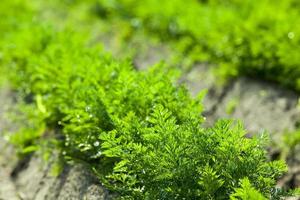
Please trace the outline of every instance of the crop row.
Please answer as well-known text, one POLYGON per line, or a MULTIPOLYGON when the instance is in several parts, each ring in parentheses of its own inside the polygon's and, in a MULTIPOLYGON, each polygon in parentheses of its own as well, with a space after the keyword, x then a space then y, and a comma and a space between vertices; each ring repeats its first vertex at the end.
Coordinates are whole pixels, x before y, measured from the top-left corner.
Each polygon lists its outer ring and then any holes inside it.
POLYGON ((203 126, 204 119, 201 115, 202 107, 201 103, 202 95, 195 99, 191 97, 185 87, 176 83, 176 71, 161 65, 154 66, 145 71, 136 71, 129 60, 116 60, 106 53, 96 44, 91 44, 82 30, 58 26, 46 18, 39 18, 40 6, 39 1, 3 0, 0 10, 0 30, 5 30, 0 33, 1 66, 2 76, 7 77, 10 85, 26 102, 20 110, 27 118, 18 131, 8 135, 9 139, 19 150, 20 154, 27 154, 39 150, 48 143, 55 147, 66 161, 84 162, 107 188, 119 194, 121 199, 256 199, 278 198, 286 194, 283 190, 275 188, 276 180, 287 169, 282 161, 269 161, 265 150, 267 138, 263 135, 251 138, 245 137, 246 132, 241 123, 227 120, 220 120, 214 126, 207 128, 203 126))

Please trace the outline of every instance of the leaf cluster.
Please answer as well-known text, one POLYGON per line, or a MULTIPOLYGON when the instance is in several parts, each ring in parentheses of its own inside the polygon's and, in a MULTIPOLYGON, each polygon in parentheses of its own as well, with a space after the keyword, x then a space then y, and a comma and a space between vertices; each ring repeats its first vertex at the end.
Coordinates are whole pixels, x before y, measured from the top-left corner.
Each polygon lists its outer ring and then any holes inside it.
POLYGON ((136 71, 129 60, 122 61, 116 60, 106 53, 97 45, 87 45, 85 35, 68 28, 58 29, 51 22, 36 20, 28 20, 22 16, 16 30, 7 31, 7 37, 1 43, 0 48, 3 53, 3 59, 0 65, 7 70, 12 87, 24 97, 30 106, 23 111, 31 117, 30 124, 11 136, 11 141, 26 153, 34 151, 40 142, 49 138, 43 130, 57 130, 53 136, 61 153, 68 160, 85 162, 95 173, 106 187, 120 194, 120 199, 223 199, 243 197, 243 190, 267 198, 273 198, 276 180, 286 169, 285 164, 279 161, 273 162, 268 161, 265 149, 265 137, 246 138, 246 132, 240 123, 222 119, 209 129, 203 126, 201 95, 195 99, 191 97, 184 86, 176 84, 176 72, 160 64, 144 71, 136 71), (28 132, 28 128, 35 129, 28 132))
POLYGON ((110 18, 117 18, 117 20, 127 22, 128 26, 132 27, 131 35, 134 35, 136 30, 144 30, 153 35, 158 35, 164 41, 172 41, 179 52, 190 58, 192 63, 197 62, 206 62, 220 66, 216 70, 217 74, 223 77, 234 77, 242 75, 257 77, 267 80, 277 82, 284 86, 300 91, 300 75, 299 64, 300 62, 298 54, 300 29, 298 28, 299 18, 298 1, 292 0, 281 1, 279 0, 248 0, 244 1, 234 0, 228 0, 224 1, 216 0, 207 0, 203 1, 189 0, 185 1, 175 0, 171 1, 165 0, 147 0, 143 1, 129 0, 112 1, 98 0, 100 7, 108 13, 110 18))

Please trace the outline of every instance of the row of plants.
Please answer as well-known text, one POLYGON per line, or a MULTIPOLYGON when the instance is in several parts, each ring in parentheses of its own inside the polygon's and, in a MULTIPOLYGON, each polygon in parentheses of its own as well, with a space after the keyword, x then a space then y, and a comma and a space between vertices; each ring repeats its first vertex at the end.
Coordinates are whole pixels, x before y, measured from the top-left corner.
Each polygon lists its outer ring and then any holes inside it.
MULTIPOLYGON (((48 145, 54 146, 65 161, 84 162, 107 188, 118 194, 120 199, 254 199, 277 199, 289 193, 275 187, 276 181, 287 169, 282 161, 269 161, 265 149, 267 142, 266 136, 262 134, 252 138, 245 137, 246 132, 240 122, 225 120, 218 121, 214 126, 207 128, 203 126, 204 119, 201 115, 202 107, 201 101, 203 93, 197 99, 192 98, 185 87, 177 83, 178 71, 160 64, 143 71, 136 71, 129 60, 116 60, 103 51, 102 47, 96 44, 91 44, 85 30, 64 26, 63 23, 55 24, 53 19, 47 20, 47 16, 40 17, 40 13, 45 12, 45 6, 39 1, 3 0, 0 9, 0 30, 6 30, 0 32, 1 76, 7 78, 10 86, 19 96, 20 113, 25 117, 18 131, 7 135, 11 143, 15 145, 21 155, 38 151, 48 145)), ((65 5, 57 2, 57 6, 65 5)))
MULTIPOLYGON (((282 1, 256 0, 239 1, 231 0, 222 1, 218 0, 212 0, 198 1, 194 0, 182 1, 159 1, 155 0, 137 1, 133 0, 111 1, 98 0, 93 3, 99 7, 98 16, 102 21, 110 20, 119 27, 121 38, 125 44, 141 32, 149 38, 153 37, 158 38, 161 42, 166 43, 172 47, 174 56, 171 60, 179 65, 184 70, 194 66, 197 62, 210 64, 221 83, 231 78, 241 76, 248 76, 274 82, 299 92, 300 62, 297 54, 300 45, 298 24, 300 15, 297 1, 293 0, 282 1)), ((299 144, 299 130, 289 133, 285 133, 282 146, 282 156, 287 157, 299 144)), ((147 40, 142 37, 142 41, 147 40)))
POLYGON ((189 63, 202 62, 213 64, 218 66, 216 71, 218 75, 226 78, 235 77, 243 75, 250 76, 276 82, 298 91, 300 90, 300 62, 298 54, 300 41, 299 37, 300 31, 298 24, 300 15, 298 7, 298 1, 292 0, 281 1, 279 0, 248 0, 244 1, 232 0, 189 0, 185 1, 151 0, 140 1, 134 0, 122 0, 118 1, 112 0, 96 0, 95 3, 98 7, 98 16, 104 20, 115 20, 114 23, 120 23, 122 21, 119 31, 121 32, 125 30, 128 38, 140 30, 147 32, 149 36, 156 35, 163 41, 168 41, 173 43, 175 49, 190 59, 189 63))

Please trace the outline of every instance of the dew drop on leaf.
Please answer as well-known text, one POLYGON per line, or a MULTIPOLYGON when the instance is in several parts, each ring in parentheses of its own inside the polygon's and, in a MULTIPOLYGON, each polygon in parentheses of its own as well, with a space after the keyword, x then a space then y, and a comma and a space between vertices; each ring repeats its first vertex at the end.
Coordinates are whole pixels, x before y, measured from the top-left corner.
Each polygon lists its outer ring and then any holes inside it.
POLYGON ((293 39, 295 36, 294 32, 289 32, 288 34, 288 38, 291 39, 293 39))
POLYGON ((100 145, 99 141, 95 141, 93 145, 96 147, 98 147, 100 145))
POLYGON ((90 106, 86 106, 85 110, 87 111, 85 112, 88 112, 92 109, 91 108, 90 106))

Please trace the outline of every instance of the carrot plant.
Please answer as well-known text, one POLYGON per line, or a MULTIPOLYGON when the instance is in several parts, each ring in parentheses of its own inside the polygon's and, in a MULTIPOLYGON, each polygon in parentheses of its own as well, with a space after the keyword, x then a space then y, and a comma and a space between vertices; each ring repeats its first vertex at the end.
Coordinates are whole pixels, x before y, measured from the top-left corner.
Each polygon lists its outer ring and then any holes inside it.
POLYGON ((257 77, 267 80, 276 82, 299 91, 300 89, 300 70, 299 66, 300 62, 298 54, 300 29, 298 28, 299 18, 298 1, 294 0, 289 0, 283 1, 277 0, 273 1, 269 0, 248 0, 244 1, 230 0, 205 0, 201 1, 193 0, 182 1, 178 0, 173 1, 163 0, 147 0, 143 1, 131 0, 110 1, 102 0, 98 0, 100 16, 106 20, 110 18, 123 21, 133 31, 126 31, 134 35, 137 30, 144 30, 151 35, 156 35, 163 41, 169 41, 174 44, 177 50, 186 57, 190 57, 191 62, 205 62, 218 65, 217 74, 227 77, 234 77, 242 75, 257 77))
MULTIPOLYGON (((227 120, 220 120, 210 128, 203 127, 201 93, 197 99, 192 98, 185 87, 176 83, 177 72, 160 64, 144 71, 136 71, 129 60, 116 60, 106 53, 96 44, 88 44, 85 34, 66 27, 58 29, 51 21, 32 20, 34 14, 28 11, 25 17, 21 15, 13 29, 11 24, 5 25, 4 20, 15 18, 8 13, 5 19, 1 17, 0 29, 9 27, 0 45, 3 56, 1 67, 5 69, 12 88, 26 100, 28 106, 22 111, 30 118, 19 131, 10 135, 11 142, 25 154, 36 150, 48 140, 56 140, 56 147, 67 160, 84 162, 93 170, 98 178, 108 189, 119 194, 119 199, 257 199, 255 197, 276 199, 284 195, 283 191, 275 188, 277 178, 287 169, 282 161, 269 161, 265 150, 267 137, 263 134, 252 138, 245 137, 246 132, 240 122, 227 120)), ((5 9, 12 9, 11 1, 5 1, 5 9)))

